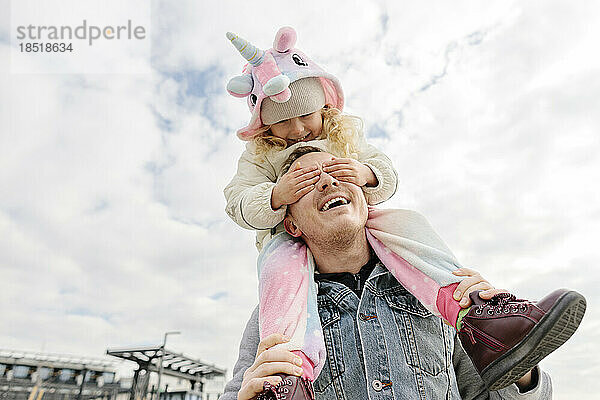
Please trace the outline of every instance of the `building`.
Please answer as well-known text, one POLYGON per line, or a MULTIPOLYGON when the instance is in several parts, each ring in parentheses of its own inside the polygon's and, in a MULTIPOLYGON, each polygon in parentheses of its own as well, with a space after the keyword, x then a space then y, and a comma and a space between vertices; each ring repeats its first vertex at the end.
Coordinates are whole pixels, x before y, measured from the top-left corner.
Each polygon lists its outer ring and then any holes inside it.
POLYGON ((42 353, 8 350, 0 350, 0 399, 28 400, 89 399, 116 399, 119 393, 123 391, 116 379, 115 362, 105 359, 56 354, 42 353))
POLYGON ((225 370, 204 362, 165 349, 161 346, 148 346, 144 347, 113 349, 106 350, 107 355, 121 359, 97 358, 58 354, 8 350, 0 350, 0 400, 159 400, 157 394, 158 372, 161 376, 160 400, 217 400, 222 393, 225 382, 225 370), (133 377, 118 377, 117 370, 124 371, 124 364, 121 360, 127 360, 134 363, 133 377))

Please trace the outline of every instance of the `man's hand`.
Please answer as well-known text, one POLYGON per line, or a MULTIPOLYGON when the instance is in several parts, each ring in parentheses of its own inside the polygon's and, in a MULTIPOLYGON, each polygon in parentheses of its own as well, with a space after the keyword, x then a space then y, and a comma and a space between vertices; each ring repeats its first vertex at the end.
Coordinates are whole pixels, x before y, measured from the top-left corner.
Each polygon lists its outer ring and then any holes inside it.
POLYGON ((291 169, 281 177, 273 189, 271 197, 271 206, 274 211, 282 206, 294 203, 306 194, 313 190, 314 186, 318 181, 321 172, 317 166, 301 168, 296 164, 295 168, 291 169))
POLYGON ((330 161, 323 163, 323 171, 329 174, 338 180, 352 183, 360 187, 365 186, 377 187, 378 181, 370 167, 352 158, 335 158, 330 161))
POLYGON ((302 363, 302 359, 294 354, 290 351, 281 349, 272 349, 277 344, 290 341, 281 334, 272 334, 265 338, 259 343, 256 357, 254 363, 245 371, 240 391, 238 393, 238 400, 253 400, 263 389, 263 383, 268 381, 270 384, 275 385, 281 382, 282 378, 274 374, 280 373, 301 376, 303 372, 301 367, 302 363))
POLYGON ((491 299, 495 294, 508 292, 503 289, 496 289, 476 271, 465 267, 452 271, 453 274, 459 276, 465 276, 466 278, 461 281, 457 287, 453 295, 455 300, 460 300, 459 304, 463 308, 469 307, 472 303, 469 294, 474 291, 481 290, 480 297, 485 300, 491 299))

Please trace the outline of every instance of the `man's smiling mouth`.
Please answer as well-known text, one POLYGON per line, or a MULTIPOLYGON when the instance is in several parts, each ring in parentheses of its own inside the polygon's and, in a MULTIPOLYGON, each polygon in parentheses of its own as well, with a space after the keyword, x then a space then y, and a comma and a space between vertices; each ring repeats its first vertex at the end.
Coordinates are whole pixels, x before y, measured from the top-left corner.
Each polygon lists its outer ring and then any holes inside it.
POLYGON ((346 205, 350 203, 350 200, 346 199, 345 197, 339 196, 338 196, 327 201, 320 209, 321 212, 323 212, 339 206, 346 205))

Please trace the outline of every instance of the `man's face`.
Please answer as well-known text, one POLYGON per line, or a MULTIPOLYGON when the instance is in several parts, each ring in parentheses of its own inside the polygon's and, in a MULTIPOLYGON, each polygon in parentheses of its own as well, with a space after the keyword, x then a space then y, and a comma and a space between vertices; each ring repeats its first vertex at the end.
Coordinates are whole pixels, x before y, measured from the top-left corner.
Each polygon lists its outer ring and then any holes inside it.
POLYGON ((322 171, 322 163, 335 158, 332 154, 321 152, 314 152, 302 156, 293 164, 292 169, 298 164, 302 167, 307 167, 317 165, 321 171, 320 177, 313 190, 294 203, 288 206, 288 214, 286 218, 298 228, 309 247, 313 245, 335 246, 349 240, 353 240, 356 233, 364 231, 368 213, 366 201, 362 189, 356 185, 351 183, 338 181, 329 174, 322 171))

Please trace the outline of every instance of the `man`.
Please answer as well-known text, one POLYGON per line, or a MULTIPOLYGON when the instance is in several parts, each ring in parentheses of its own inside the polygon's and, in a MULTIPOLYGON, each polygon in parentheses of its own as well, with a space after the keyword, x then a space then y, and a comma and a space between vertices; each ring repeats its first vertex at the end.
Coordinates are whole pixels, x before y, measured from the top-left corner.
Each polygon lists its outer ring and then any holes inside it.
MULTIPOLYGON (((286 229, 292 236, 301 237, 312 252, 319 274, 314 276, 318 284, 318 307, 327 349, 327 362, 314 384, 316 399, 517 399, 546 399, 551 397, 551 384, 549 376, 537 367, 525 374, 517 383, 495 392, 488 391, 462 348, 455 331, 429 312, 393 278, 383 265, 372 254, 365 232, 368 210, 362 191, 358 186, 338 180, 323 171, 314 190, 289 207, 285 223, 286 229), (322 213, 321 202, 333 196, 344 196, 348 203, 322 213), (348 275, 366 278, 366 283, 356 288, 347 279, 348 275)), ((245 330, 232 380, 226 386, 222 400, 254 400, 263 390, 264 382, 277 383, 282 390, 277 398, 294 399, 302 397, 286 397, 288 383, 295 391, 300 385, 275 374, 298 376, 302 373, 294 354, 275 345, 286 342, 282 335, 272 335, 259 342, 258 315, 256 309, 245 330)), ((332 155, 316 149, 296 159, 302 167, 322 163, 331 159, 332 155)), ((475 274, 469 289, 490 289, 490 285, 475 274)), ((487 290, 487 300, 501 291, 487 290)), ((307 391, 306 399, 313 395, 307 391)), ((470 298, 476 302, 476 295, 470 298)))

